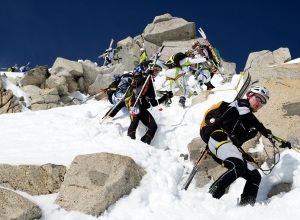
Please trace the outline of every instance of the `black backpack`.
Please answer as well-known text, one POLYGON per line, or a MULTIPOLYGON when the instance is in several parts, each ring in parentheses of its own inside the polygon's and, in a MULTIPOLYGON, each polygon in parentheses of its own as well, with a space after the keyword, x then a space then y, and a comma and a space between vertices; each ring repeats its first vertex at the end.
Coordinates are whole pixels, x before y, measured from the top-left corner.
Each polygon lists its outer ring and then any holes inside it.
POLYGON ((208 143, 208 141, 213 131, 221 128, 221 117, 227 107, 230 103, 223 101, 221 101, 217 103, 209 108, 204 114, 204 116, 200 126, 200 135, 202 139, 205 143, 208 143))

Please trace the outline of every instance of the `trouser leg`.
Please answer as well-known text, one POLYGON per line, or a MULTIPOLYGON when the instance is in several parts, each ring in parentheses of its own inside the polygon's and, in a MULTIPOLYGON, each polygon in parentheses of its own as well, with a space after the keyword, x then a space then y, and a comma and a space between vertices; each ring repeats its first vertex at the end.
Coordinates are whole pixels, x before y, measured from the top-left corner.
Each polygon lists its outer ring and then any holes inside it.
POLYGON ((148 129, 146 133, 141 139, 144 143, 150 144, 155 134, 157 129, 157 125, 154 118, 153 117, 150 113, 151 112, 146 111, 142 118, 141 119, 142 122, 148 129))
POLYGON ((124 106, 125 108, 125 102, 126 101, 122 100, 114 106, 106 113, 104 117, 108 115, 111 117, 114 117, 124 106))
POLYGON ((261 176, 258 170, 253 170, 251 171, 247 171, 243 177, 246 179, 246 183, 242 194, 241 196, 241 200, 239 205, 242 206, 249 204, 254 205, 254 203, 255 203, 258 191, 260 182, 261 182, 261 176))
POLYGON ((136 130, 138 126, 140 118, 140 114, 136 115, 130 115, 131 122, 128 129, 127 135, 130 137, 132 138, 130 139, 136 139, 136 130))
POLYGON ((219 177, 212 185, 209 190, 209 193, 211 193, 213 197, 218 199, 222 197, 224 195, 226 188, 230 186, 236 179, 244 175, 244 174, 246 170, 246 165, 243 160, 237 159, 239 158, 229 157, 223 161, 223 164, 228 170, 219 177))

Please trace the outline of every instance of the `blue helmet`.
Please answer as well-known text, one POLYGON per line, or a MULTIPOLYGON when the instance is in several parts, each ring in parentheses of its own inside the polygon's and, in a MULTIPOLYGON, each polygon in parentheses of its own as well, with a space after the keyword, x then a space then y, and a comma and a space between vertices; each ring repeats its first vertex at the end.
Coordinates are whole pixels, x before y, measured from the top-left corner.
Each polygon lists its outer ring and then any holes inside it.
POLYGON ((134 73, 135 72, 141 73, 146 71, 145 70, 144 66, 140 65, 139 65, 134 69, 134 73))

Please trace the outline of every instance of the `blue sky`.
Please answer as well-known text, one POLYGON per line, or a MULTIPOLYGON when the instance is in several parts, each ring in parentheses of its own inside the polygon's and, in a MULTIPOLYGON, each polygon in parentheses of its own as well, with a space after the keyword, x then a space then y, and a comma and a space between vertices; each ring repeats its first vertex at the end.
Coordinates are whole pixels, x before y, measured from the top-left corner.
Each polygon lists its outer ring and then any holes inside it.
POLYGON ((198 29, 201 25, 212 45, 218 48, 222 58, 237 64, 237 72, 242 71, 250 52, 265 50, 275 50, 281 47, 289 47, 293 59, 300 57, 300 30, 298 10, 293 1, 289 0, 282 2, 267 0, 237 1, 239 0, 225 1, 218 0, 212 1, 202 1, 198 0, 184 1, 138 1, 134 0, 124 1, 111 1, 89 0, 84 1, 64 0, 54 0, 50 1, 40 0, 2 0, 0 18, 1 30, 0 45, 1 50, 0 61, 0 68, 16 65, 21 66, 31 62, 31 67, 38 65, 47 65, 51 67, 58 56, 71 60, 86 59, 102 64, 103 60, 97 58, 108 46, 111 38, 115 38, 115 43, 129 36, 134 37, 142 33, 147 24, 152 23, 155 16, 169 13, 175 17, 180 17, 191 22, 195 22, 198 29))

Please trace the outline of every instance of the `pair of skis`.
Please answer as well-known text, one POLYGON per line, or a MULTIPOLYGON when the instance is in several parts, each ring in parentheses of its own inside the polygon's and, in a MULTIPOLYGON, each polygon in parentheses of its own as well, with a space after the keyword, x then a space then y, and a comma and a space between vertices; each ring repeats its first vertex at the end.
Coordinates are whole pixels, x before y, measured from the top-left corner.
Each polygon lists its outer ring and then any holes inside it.
MULTIPOLYGON (((182 190, 187 190, 189 186, 195 175, 200 167, 202 163, 206 158, 208 156, 209 152, 208 146, 207 145, 204 151, 203 150, 200 157, 196 163, 195 164, 191 172, 186 181, 183 185, 181 189, 182 190)), ((246 93, 250 87, 254 84, 258 82, 258 80, 251 81, 251 76, 249 72, 247 72, 247 75, 244 83, 243 84, 243 85, 236 96, 234 100, 236 100, 242 98, 246 93)))
MULTIPOLYGON (((214 65, 219 72, 222 77, 224 82, 228 81, 228 77, 224 76, 224 74, 222 74, 219 68, 220 62, 220 60, 212 46, 208 40, 208 39, 205 33, 201 27, 198 30, 198 31, 202 37, 202 38, 206 40, 207 44, 208 47, 212 54, 213 57, 214 58, 212 59, 216 61, 216 65, 214 65)), ((212 63, 214 63, 213 61, 212 63)))

